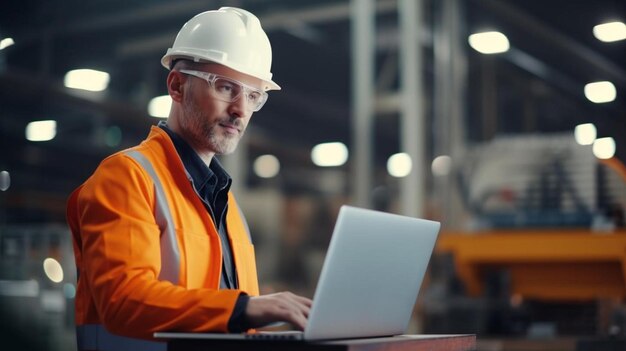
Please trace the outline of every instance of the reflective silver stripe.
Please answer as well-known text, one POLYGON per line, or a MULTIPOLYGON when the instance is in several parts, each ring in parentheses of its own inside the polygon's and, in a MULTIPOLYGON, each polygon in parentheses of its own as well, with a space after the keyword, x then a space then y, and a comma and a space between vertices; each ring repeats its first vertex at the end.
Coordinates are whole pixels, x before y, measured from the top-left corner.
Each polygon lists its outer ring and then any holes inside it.
POLYGON ((118 351, 165 351, 167 347, 166 342, 156 342, 120 336, 112 334, 105 329, 102 325, 96 324, 90 324, 88 325, 80 325, 76 327, 77 345, 79 350, 118 351))
POLYGON ((156 173, 150 161, 141 153, 133 150, 125 153, 138 162, 152 178, 155 188, 156 201, 155 212, 155 218, 161 232, 160 242, 161 256, 161 270, 159 275, 159 279, 168 281, 177 284, 179 279, 180 255, 174 226, 166 196, 159 178, 156 173))

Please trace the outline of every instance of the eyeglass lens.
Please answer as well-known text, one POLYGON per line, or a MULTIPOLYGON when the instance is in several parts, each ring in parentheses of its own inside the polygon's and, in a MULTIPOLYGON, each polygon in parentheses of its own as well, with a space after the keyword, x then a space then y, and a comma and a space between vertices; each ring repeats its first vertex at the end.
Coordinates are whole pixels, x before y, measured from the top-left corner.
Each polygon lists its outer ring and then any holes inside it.
POLYGON ((227 101, 234 101, 243 93, 241 92, 245 93, 245 97, 250 104, 256 108, 262 99, 262 95, 260 92, 249 89, 242 86, 234 82, 224 78, 219 77, 214 80, 214 88, 217 95, 221 98, 227 101))

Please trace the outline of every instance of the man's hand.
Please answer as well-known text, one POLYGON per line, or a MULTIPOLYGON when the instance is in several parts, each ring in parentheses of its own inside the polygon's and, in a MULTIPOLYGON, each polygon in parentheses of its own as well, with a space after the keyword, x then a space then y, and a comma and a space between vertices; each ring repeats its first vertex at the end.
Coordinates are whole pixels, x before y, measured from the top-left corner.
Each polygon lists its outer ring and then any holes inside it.
POLYGON ((296 295, 290 292, 282 292, 255 297, 251 297, 246 308, 245 313, 248 320, 253 328, 260 327, 273 322, 282 321, 289 322, 295 327, 301 330, 305 328, 312 302, 309 298, 296 295))

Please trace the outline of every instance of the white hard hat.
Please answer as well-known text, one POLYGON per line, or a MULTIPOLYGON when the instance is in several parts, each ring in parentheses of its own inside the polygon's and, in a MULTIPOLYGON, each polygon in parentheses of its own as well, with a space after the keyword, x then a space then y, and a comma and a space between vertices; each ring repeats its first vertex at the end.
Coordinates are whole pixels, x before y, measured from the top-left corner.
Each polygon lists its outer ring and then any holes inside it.
POLYGON ((273 82, 271 70, 272 52, 270 42, 257 17, 249 12, 238 8, 228 7, 223 7, 218 10, 200 13, 191 19, 182 27, 177 36, 172 47, 168 49, 161 62, 164 67, 171 69, 171 63, 177 59, 188 59, 197 62, 214 62, 225 66, 242 73, 261 79, 265 83, 264 90, 281 90, 280 86, 273 82))

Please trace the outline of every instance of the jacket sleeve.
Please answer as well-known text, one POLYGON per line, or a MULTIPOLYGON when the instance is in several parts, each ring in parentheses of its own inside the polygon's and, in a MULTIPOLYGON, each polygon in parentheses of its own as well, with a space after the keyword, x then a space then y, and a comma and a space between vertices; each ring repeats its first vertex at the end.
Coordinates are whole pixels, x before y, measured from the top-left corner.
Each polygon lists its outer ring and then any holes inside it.
POLYGON ((97 311, 104 326, 111 332, 130 337, 151 338, 154 331, 211 331, 226 332, 228 323, 238 297, 242 292, 238 290, 190 289, 167 282, 158 280, 161 265, 160 250, 160 232, 154 218, 153 209, 155 195, 153 182, 131 158, 119 154, 104 160, 91 178, 85 183, 76 200, 82 262, 79 268, 80 279, 86 279, 97 311))

